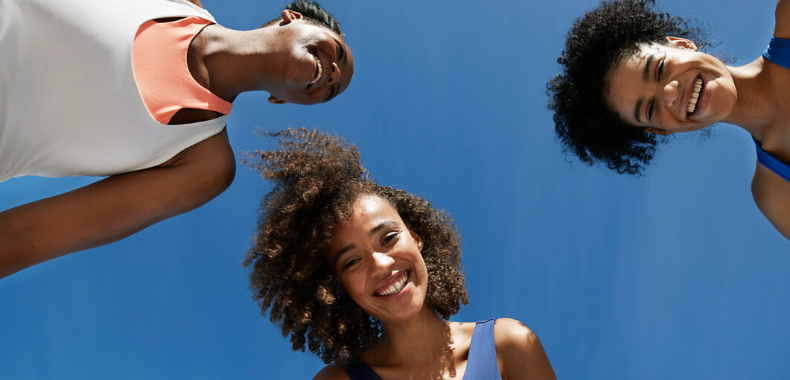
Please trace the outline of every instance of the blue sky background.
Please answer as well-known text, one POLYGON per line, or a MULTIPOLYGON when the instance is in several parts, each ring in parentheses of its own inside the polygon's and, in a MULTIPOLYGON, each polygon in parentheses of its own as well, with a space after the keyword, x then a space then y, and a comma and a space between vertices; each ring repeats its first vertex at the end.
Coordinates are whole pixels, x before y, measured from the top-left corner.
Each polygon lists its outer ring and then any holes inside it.
MULTIPOLYGON (((599 3, 594 0, 505 0, 495 4, 466 0, 364 2, 322 1, 340 20, 358 65, 351 88, 332 102, 319 106, 268 105, 266 93, 244 94, 237 99, 229 123, 230 140, 237 153, 272 146, 252 130, 305 126, 334 131, 359 145, 365 165, 379 182, 420 194, 453 215, 464 237, 464 264, 471 302, 452 320, 473 321, 496 317, 518 318, 538 333, 559 379, 784 378, 790 370, 790 303, 790 243, 775 231, 754 205, 749 189, 756 158, 749 134, 731 125, 718 125, 708 140, 693 134, 672 139, 643 178, 627 177, 567 160, 555 139, 550 112, 546 108, 545 83, 559 71, 556 62, 572 19, 599 3)), ((158 224, 121 242, 57 259, 0 280, 0 379, 286 379, 311 378, 324 364, 309 353, 294 352, 252 300, 241 261, 252 238, 259 202, 270 186, 241 164, 233 186, 203 208, 158 224)), ((746 64, 762 53, 773 31, 774 1, 699 0, 692 2, 666 0, 663 9, 706 21, 722 52, 738 57, 736 64, 746 64)), ((249 30, 276 16, 284 3, 268 1, 204 0, 204 6, 226 27, 249 30)), ((0 210, 83 186, 94 178, 22 178, 0 183, 0 210)))

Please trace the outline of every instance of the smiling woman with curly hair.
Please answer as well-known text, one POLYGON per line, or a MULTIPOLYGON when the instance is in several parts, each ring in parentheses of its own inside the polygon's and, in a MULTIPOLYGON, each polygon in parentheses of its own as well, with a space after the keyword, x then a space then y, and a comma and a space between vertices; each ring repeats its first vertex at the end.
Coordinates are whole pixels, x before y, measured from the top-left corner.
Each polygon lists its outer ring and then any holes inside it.
POLYGON ((366 379, 387 378, 441 378, 445 373, 461 378, 466 371, 472 377, 493 371, 505 378, 555 378, 538 337, 520 322, 508 318, 479 324, 446 322, 468 299, 461 263, 460 235, 448 214, 434 208, 423 198, 391 187, 378 185, 361 165, 357 149, 337 136, 314 131, 288 129, 271 135, 279 140, 279 150, 258 152, 259 157, 251 165, 275 186, 263 199, 255 241, 243 265, 251 267, 250 286, 263 312, 289 336, 295 350, 308 349, 329 365, 317 375, 318 379, 366 379))
POLYGON ((576 20, 566 37, 566 46, 559 60, 563 71, 548 83, 549 106, 554 112, 555 129, 562 144, 587 164, 603 163, 620 173, 640 174, 654 156, 656 144, 674 133, 698 131, 718 122, 734 124, 749 132, 754 141, 758 159, 752 183, 752 192, 757 206, 780 233, 790 239, 790 94, 787 90, 790 79, 790 0, 779 0, 776 7, 774 32, 766 51, 749 64, 737 67, 727 65, 718 58, 700 51, 709 45, 693 20, 685 19, 658 10, 654 0, 608 0, 576 20))
POLYGON ((653 6, 654 0, 615 0, 602 3, 576 20, 566 36, 566 45, 558 62, 562 67, 562 74, 555 76, 548 84, 549 108, 554 111, 555 131, 566 150, 576 155, 583 163, 592 164, 600 162, 619 173, 640 174, 655 154, 655 146, 662 140, 659 135, 648 133, 625 122, 610 106, 604 96, 608 85, 606 79, 609 72, 618 61, 636 53, 641 45, 657 42, 664 43, 667 36, 681 37, 693 41, 698 48, 705 48, 708 44, 704 34, 692 21, 658 11, 653 6))

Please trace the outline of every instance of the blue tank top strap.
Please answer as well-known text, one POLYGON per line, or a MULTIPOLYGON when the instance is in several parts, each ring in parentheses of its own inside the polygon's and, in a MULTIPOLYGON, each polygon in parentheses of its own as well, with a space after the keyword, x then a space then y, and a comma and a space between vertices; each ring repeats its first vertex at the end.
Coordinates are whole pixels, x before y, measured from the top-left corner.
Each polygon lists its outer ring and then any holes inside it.
POLYGON ((357 359, 349 362, 344 368, 346 372, 349 376, 351 380, 383 380, 375 372, 371 367, 361 360, 357 359))
MULTIPOLYGON (((494 329, 496 318, 476 323, 472 336, 469 350, 467 366, 464 374, 463 379, 476 380, 501 380, 498 364, 496 352, 494 329)), ((349 362, 344 368, 351 380, 383 380, 371 367, 361 360, 356 359, 349 362)))
POLYGON ((758 161, 765 167, 786 180, 786 181, 790 182, 790 166, 781 161, 774 157, 769 153, 762 149, 759 143, 753 138, 754 143, 756 148, 758 161))
POLYGON ((501 380, 498 364, 496 351, 494 330, 496 319, 490 319, 486 321, 477 322, 473 332, 464 379, 485 380, 501 380))
POLYGON ((770 40, 768 47, 762 55, 765 59, 773 63, 781 66, 790 70, 790 39, 777 38, 775 37, 770 40))

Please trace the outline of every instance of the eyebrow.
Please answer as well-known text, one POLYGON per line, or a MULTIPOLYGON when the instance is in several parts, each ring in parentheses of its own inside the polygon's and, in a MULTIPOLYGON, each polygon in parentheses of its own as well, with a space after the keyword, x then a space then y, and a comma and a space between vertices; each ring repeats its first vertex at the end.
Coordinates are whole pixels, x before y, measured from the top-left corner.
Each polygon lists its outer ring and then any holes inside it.
POLYGON ((333 259, 333 266, 332 266, 336 271, 337 265, 337 263, 342 256, 343 255, 348 252, 356 248, 356 245, 352 243, 344 248, 335 253, 333 259))
POLYGON ((645 66, 643 74, 643 81, 648 82, 649 80, 649 73, 652 61, 654 60, 655 56, 655 54, 648 56, 645 66))
MULTIPOLYGON (((333 268, 337 269, 337 263, 342 256, 346 253, 356 248, 356 244, 353 243, 349 245, 336 252, 333 257, 333 268)), ((369 235, 373 235, 378 232, 382 229, 386 227, 398 227, 399 225, 397 222, 390 220, 381 223, 376 226, 370 230, 369 235)))
POLYGON ((396 227, 400 225, 397 222, 390 220, 381 223, 375 227, 370 231, 370 235, 372 235, 376 233, 385 227, 396 227))
POLYGON ((330 94, 321 102, 325 103, 328 102, 335 98, 340 92, 340 83, 338 82, 337 84, 329 87, 330 94))

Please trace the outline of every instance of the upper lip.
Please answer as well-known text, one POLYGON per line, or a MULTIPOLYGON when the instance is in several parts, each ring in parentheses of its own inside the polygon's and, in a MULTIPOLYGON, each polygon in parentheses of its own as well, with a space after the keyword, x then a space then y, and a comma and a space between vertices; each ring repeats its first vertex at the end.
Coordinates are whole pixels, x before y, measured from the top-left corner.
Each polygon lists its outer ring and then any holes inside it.
POLYGON ((408 270, 400 270, 395 272, 385 279, 379 283, 377 287, 374 289, 373 294, 381 293, 394 284, 399 280, 402 275, 406 275, 408 272, 408 270))

